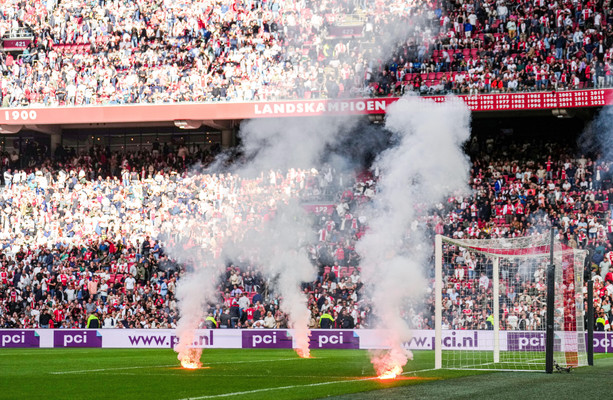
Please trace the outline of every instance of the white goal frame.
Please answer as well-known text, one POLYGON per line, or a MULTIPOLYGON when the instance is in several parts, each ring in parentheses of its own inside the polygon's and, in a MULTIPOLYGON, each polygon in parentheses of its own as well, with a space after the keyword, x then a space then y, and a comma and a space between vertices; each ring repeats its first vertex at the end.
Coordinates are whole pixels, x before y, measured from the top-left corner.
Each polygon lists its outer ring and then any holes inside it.
MULTIPOLYGON (((510 247, 506 244, 514 240, 500 239, 500 245, 495 247, 487 247, 491 240, 459 240, 435 235, 435 283, 434 287, 435 295, 435 369, 443 369, 443 332, 442 325, 443 303, 443 240, 452 244, 471 243, 467 246, 471 249, 473 245, 483 243, 483 247, 489 250, 498 251, 511 248, 516 249, 525 249, 521 247, 510 247)), ((507 371, 541 371, 545 373, 545 369, 525 369, 505 368, 501 365, 500 320, 500 259, 509 257, 504 255, 497 255, 482 251, 491 260, 493 276, 491 280, 492 288, 493 338, 493 362, 473 364, 454 367, 445 366, 446 369, 469 369, 507 371), (490 364, 498 364, 499 368, 495 368, 490 364)), ((578 348, 576 352, 577 366, 587 365, 586 348, 585 342, 580 339, 587 331, 577 319, 576 324, 581 326, 576 331, 558 332, 563 338, 570 337, 570 341, 576 340, 578 348)), ((564 248, 557 241, 553 248, 557 257, 553 259, 559 262, 561 256, 572 254, 575 260, 581 260, 587 256, 587 251, 564 248)), ((557 290, 558 282, 561 278, 561 271, 559 267, 556 274, 556 299, 558 296, 557 290)), ((577 315, 583 317, 583 302, 581 298, 581 310, 577 309, 577 315)), ((535 242, 546 239, 546 235, 535 236, 535 242)), ((541 258, 545 258, 545 250, 534 254, 541 258)), ((575 284, 583 283, 583 277, 575 277, 575 284)), ((583 265, 579 266, 573 265, 576 276, 579 268, 583 269, 583 265)), ((530 364, 530 360, 522 360, 517 364, 530 364)), ((527 250, 533 244, 526 240, 527 250)), ((532 332, 544 333, 546 331, 540 329, 532 332)), ((550 251, 551 246, 547 245, 546 253, 550 251)), ((565 365, 562 357, 560 364, 565 365)), ((464 351, 462 350, 445 350, 449 351, 464 351)), ((542 363, 533 362, 534 365, 542 363)), ((578 298, 575 303, 579 304, 578 298)))

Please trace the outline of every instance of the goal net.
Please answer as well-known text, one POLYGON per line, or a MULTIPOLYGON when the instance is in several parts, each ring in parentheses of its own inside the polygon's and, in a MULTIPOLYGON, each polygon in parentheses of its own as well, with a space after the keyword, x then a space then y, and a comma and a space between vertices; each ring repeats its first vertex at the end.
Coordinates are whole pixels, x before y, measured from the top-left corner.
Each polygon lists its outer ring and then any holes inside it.
MULTIPOLYGON (((435 368, 527 371, 545 371, 546 351, 547 269, 551 259, 550 235, 538 235, 513 239, 459 240, 438 235, 436 239, 435 304, 435 368)), ((566 247, 554 241, 553 262, 555 266, 554 335, 554 362, 563 367, 587 366, 586 337, 584 325, 583 270, 586 252, 566 247)))

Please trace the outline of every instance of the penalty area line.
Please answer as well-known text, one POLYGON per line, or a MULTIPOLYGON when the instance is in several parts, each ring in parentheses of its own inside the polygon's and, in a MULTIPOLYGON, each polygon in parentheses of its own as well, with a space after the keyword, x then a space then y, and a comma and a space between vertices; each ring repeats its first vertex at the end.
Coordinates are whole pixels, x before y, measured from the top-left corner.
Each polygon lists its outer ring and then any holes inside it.
POLYGON ((300 360, 300 358, 294 357, 290 358, 282 358, 263 360, 252 360, 232 361, 228 361, 214 362, 208 363, 204 362, 202 366, 211 365, 235 364, 250 363, 270 362, 279 361, 290 361, 294 360, 296 361, 300 360))
MULTIPOLYGON (((380 378, 376 377, 368 377, 364 378, 343 380, 339 380, 316 383, 297 385, 293 385, 278 387, 263 388, 246 391, 226 393, 194 397, 190 397, 179 399, 180 400, 201 400, 246 395, 277 390, 286 390, 304 387, 312 387, 328 385, 340 383, 346 383, 366 381, 377 380, 380 378)), ((410 371, 406 371, 401 375, 413 373, 432 371, 435 369, 426 369, 410 371)))
POLYGON ((94 372, 112 371, 117 370, 141 369, 148 368, 161 368, 177 366, 177 364, 172 364, 168 365, 143 366, 121 367, 111 368, 93 369, 83 370, 63 371, 49 372, 49 374, 57 375, 66 374, 76 374, 94 372))

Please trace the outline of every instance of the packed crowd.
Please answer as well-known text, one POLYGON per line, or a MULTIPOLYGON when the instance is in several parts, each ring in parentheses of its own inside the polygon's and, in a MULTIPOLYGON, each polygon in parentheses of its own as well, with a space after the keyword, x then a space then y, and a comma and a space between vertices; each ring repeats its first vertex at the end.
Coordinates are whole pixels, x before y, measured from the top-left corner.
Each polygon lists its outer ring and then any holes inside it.
MULTIPOLYGON (((257 226, 274 212, 275 204, 291 197, 316 199, 320 193, 340 190, 330 170, 291 170, 284 174, 278 171, 248 179, 229 174, 186 173, 187 166, 211 156, 200 151, 192 152, 186 146, 162 146, 148 153, 111 153, 106 149, 95 147, 82 155, 60 149, 58 159, 47 161, 26 171, 15 169, 20 163, 19 157, 4 156, 3 188, 0 194, 0 305, 0 327, 81 327, 89 325, 89 315, 97 314, 102 327, 147 328, 174 327, 177 319, 175 288, 185 270, 165 253, 165 248, 181 246, 186 250, 197 245, 213 257, 218 257, 223 245, 237 239, 239 233, 236 228, 257 226)), ((341 314, 340 306, 358 320, 357 291, 361 285, 359 271, 353 267, 348 274, 348 262, 357 265, 351 249, 340 246, 341 239, 350 238, 359 231, 357 218, 348 212, 353 192, 349 183, 333 213, 321 220, 319 214, 312 214, 314 227, 321 227, 309 249, 313 258, 326 263, 329 267, 321 266, 318 280, 304 287, 310 293, 330 293, 329 299, 311 294, 310 305, 316 310, 334 309, 341 314)), ((226 310, 230 327, 270 324, 265 318, 269 312, 275 319, 275 326, 287 326, 285 315, 279 311, 279 299, 263 278, 257 266, 238 260, 227 268, 227 275, 218 283, 220 306, 216 315, 223 327, 226 310)), ((363 188, 361 180, 354 187, 363 188)), ((315 314, 313 324, 320 324, 315 314)))
POLYGON ((2 106, 113 104, 195 101, 240 101, 339 97, 398 94, 411 89, 424 94, 449 92, 466 93, 566 89, 612 85, 613 19, 608 0, 514 2, 506 0, 479 0, 471 2, 434 0, 424 2, 395 0, 265 1, 256 0, 180 1, 147 1, 14 0, 5 2, 0 18, 0 37, 11 37, 11 32, 29 32, 34 40, 22 54, 0 53, 2 106))
MULTIPOLYGON (((602 316, 598 330, 611 330, 613 318, 609 305, 613 299, 613 271, 610 266, 613 259, 613 223, 612 214, 613 196, 611 163, 593 160, 583 155, 574 156, 574 147, 537 140, 519 143, 499 138, 489 138, 469 142, 469 152, 474 160, 471 181, 473 195, 469 198, 451 199, 447 211, 435 217, 432 231, 457 239, 515 238, 549 232, 549 220, 557 230, 557 237, 565 246, 589 250, 585 278, 595 280, 594 293, 596 316, 602 316)), ((491 329, 493 321, 492 312, 492 261, 483 256, 452 245, 445 245, 444 250, 444 326, 454 329, 491 329)), ((548 260, 538 259, 531 266, 516 259, 508 260, 501 260, 500 317, 501 329, 542 330, 544 326, 546 289, 545 273, 548 260)), ((414 314, 414 326, 427 329, 433 328, 434 297, 432 297, 427 310, 414 314)), ((569 324, 568 315, 556 315, 558 325, 569 324)), ((583 290, 587 300, 587 288, 583 290)))
POLYGON ((399 47, 392 58, 378 65, 376 82, 370 86, 376 94, 386 94, 407 88, 422 93, 463 93, 467 94, 557 90, 610 87, 613 82, 613 31, 611 25, 613 18, 609 1, 519 1, 494 0, 469 2, 447 2, 451 6, 436 9, 440 29, 424 40, 411 40, 399 47))
MULTIPOLYGON (((15 170, 17 159, 4 155, 4 186, 0 192, 0 327, 87 327, 89 314, 98 314, 103 328, 173 328, 177 321, 176 287, 186 269, 168 255, 166 250, 198 248, 216 260, 224 249, 271 218, 277 206, 292 198, 313 198, 322 192, 333 193, 334 201, 313 210, 309 215, 313 235, 305 245, 318 278, 302 285, 311 311, 311 327, 365 328, 375 326, 364 290, 355 245, 366 227, 359 205, 375 194, 377 178, 363 172, 349 179, 330 169, 273 171, 249 179, 232 174, 186 173, 188 163, 212 156, 199 151, 167 145, 145 154, 113 153, 95 147, 83 154, 60 150, 59 157, 23 171, 15 170)), ((507 238, 527 236, 545 228, 549 218, 559 230, 559 238, 570 247, 589 249, 590 275, 595 278, 596 310, 603 317, 601 329, 610 329, 613 290, 611 205, 613 201, 612 164, 574 155, 573 147, 536 140, 520 145, 502 137, 474 138, 466 147, 473 160, 470 197, 452 197, 419 223, 430 237, 437 233, 456 238, 507 238)), ((219 296, 208 311, 213 318, 203 321, 202 326, 254 328, 287 327, 287 316, 279 309, 280 297, 254 257, 237 259, 225 264, 218 285, 219 296)), ((456 329, 489 328, 491 309, 491 268, 450 247, 446 249, 445 280, 445 325, 456 329)), ((521 285, 512 283, 514 266, 502 267, 508 272, 501 284, 501 325, 503 329, 533 329, 542 326, 543 265, 537 265, 521 285)), ((414 328, 433 329, 434 297, 430 295, 423 306, 409 305, 405 310, 414 328)), ((425 266, 426 273, 432 273, 432 266, 425 266)))

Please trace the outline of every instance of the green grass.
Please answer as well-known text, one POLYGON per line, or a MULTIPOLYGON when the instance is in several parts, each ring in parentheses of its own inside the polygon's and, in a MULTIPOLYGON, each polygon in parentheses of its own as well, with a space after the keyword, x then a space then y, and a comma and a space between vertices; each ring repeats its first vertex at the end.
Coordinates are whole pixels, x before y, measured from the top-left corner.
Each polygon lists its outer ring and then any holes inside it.
POLYGON ((599 398, 612 390, 613 357, 597 356, 596 367, 578 369, 569 374, 519 373, 454 370, 431 371, 433 364, 433 352, 427 351, 415 352, 415 359, 405 366, 406 373, 401 380, 381 381, 376 379, 366 351, 352 350, 313 350, 313 359, 299 359, 292 350, 205 350, 202 360, 206 368, 195 370, 180 369, 174 352, 169 349, 143 350, 125 349, 4 349, 0 351, 0 399, 184 399, 188 398, 255 399, 311 399, 334 396, 344 399, 435 398, 440 399, 459 398, 476 399, 492 397, 522 399, 555 395, 556 399, 570 398, 577 399, 577 393, 588 398, 599 398))

